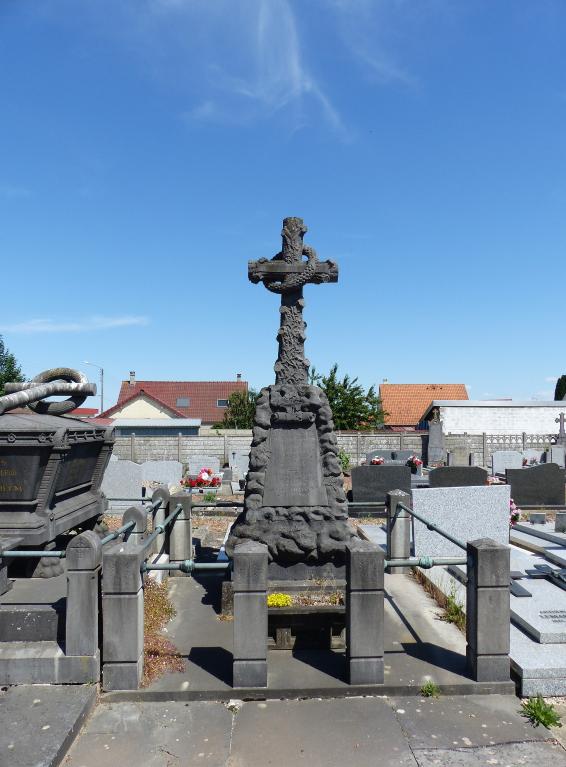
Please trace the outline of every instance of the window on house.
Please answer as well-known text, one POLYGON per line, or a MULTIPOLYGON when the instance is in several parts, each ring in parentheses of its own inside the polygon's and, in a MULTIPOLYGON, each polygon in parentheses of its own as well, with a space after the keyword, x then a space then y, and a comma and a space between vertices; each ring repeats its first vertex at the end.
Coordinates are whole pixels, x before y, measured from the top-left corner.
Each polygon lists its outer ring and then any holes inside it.
POLYGON ((188 408, 190 405, 190 398, 186 397, 178 397, 176 401, 176 406, 179 407, 183 407, 188 408))
POLYGON ((217 399, 217 407, 228 407, 229 403, 229 400, 227 399, 217 399))

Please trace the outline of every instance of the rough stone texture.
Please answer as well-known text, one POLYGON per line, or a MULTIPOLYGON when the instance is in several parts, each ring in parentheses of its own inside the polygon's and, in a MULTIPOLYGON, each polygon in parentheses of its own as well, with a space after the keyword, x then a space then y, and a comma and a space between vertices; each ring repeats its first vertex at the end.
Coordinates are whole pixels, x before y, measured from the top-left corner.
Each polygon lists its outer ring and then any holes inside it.
MULTIPOLYGON (((411 492, 411 471, 409 467, 405 466, 377 465, 379 466, 364 466, 354 467, 351 472, 352 482, 352 501, 357 502, 369 501, 374 502, 385 502, 387 493, 397 489, 407 493, 411 492)), ((357 513, 364 512, 362 508, 356 508, 357 513)))
POLYGON ((507 469, 519 469, 522 467, 523 459, 522 453, 518 451, 495 451, 492 455, 492 474, 505 474, 507 469))
POLYGON ((487 471, 480 467, 453 466, 437 467, 429 472, 429 481, 430 487, 450 487, 473 486, 483 486, 487 485, 487 471))
POLYGON ((244 501, 246 507, 234 524, 226 549, 230 557, 238 541, 255 540, 268 545, 270 560, 286 565, 302 562, 314 565, 331 562, 338 566, 343 565, 346 545, 354 535, 347 521, 347 505, 330 407, 322 389, 307 384, 300 386, 283 384, 262 388, 256 407, 250 463, 244 501), (275 505, 267 505, 269 498, 281 501, 275 505), (293 501, 284 503, 286 496, 293 501), (263 498, 267 488, 268 498, 263 498))
POLYGON ((518 506, 525 505, 563 505, 565 501, 565 471, 555 464, 551 463, 531 467, 527 469, 506 469, 506 481, 511 487, 511 495, 518 506))
MULTIPOLYGON (((505 485, 481 487, 435 488, 417 488, 413 490, 413 510, 440 526, 449 533, 463 542, 486 536, 502 544, 507 544, 509 533, 509 509, 510 489, 505 485)), ((428 530, 423 523, 414 519, 415 552, 416 556, 426 555, 436 557, 463 556, 461 549, 435 532, 428 530)))

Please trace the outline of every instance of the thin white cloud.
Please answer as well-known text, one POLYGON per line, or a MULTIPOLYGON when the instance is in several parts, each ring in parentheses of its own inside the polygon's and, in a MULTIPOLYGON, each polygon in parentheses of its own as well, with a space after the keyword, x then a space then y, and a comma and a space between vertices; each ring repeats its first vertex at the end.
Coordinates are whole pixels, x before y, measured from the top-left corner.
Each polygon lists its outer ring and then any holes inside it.
POLYGON ((60 321, 47 318, 31 319, 8 325, 0 325, 0 332, 5 333, 39 334, 48 333, 72 333, 104 330, 116 328, 147 325, 149 321, 147 317, 126 315, 114 317, 94 316, 77 321, 60 321))

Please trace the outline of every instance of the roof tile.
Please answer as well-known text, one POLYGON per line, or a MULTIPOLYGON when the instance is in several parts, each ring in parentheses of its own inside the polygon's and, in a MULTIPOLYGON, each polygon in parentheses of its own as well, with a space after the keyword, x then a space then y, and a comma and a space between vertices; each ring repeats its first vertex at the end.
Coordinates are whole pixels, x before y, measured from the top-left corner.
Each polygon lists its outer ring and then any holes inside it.
POLYGON ((383 409, 387 414, 384 421, 387 426, 417 426, 424 413, 433 400, 468 400, 468 395, 465 384, 392 384, 384 383, 379 386, 383 409))

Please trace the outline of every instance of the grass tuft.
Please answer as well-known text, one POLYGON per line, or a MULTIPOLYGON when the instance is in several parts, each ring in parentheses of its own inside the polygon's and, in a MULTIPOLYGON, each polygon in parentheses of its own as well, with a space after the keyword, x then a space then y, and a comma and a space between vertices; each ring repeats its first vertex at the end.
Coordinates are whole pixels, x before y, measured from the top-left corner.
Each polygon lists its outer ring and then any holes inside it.
POLYGON ((424 697, 431 697, 438 698, 440 695, 440 690, 439 686, 435 684, 432 680, 429 680, 423 684, 420 689, 420 694, 424 697))
POLYGON ((522 716, 526 717, 531 723, 535 727, 542 725, 548 728, 553 727, 562 727, 560 716, 555 709, 554 705, 546 702, 539 693, 536 697, 532 697, 527 700, 522 702, 522 716))

